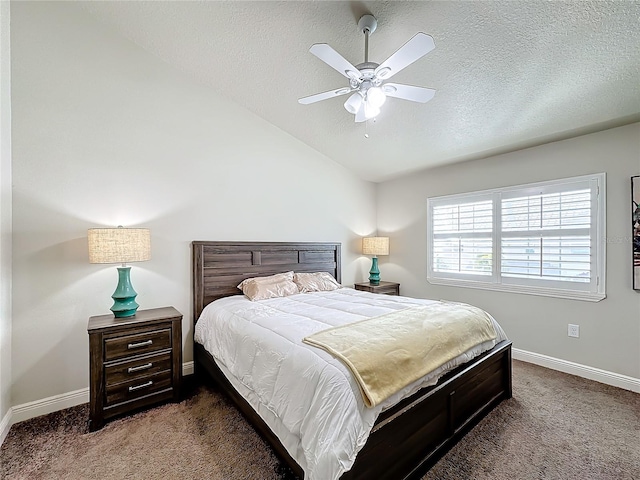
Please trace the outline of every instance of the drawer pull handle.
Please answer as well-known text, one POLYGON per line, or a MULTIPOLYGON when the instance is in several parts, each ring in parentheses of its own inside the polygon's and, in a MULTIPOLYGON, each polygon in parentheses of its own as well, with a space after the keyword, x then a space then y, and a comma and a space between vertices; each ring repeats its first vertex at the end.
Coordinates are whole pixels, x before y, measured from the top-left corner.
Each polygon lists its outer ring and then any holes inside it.
POLYGON ((135 391, 140 389, 148 387, 152 385, 153 385, 153 381, 149 381, 143 384, 135 386, 132 386, 128 387, 129 392, 135 391))
POLYGON ((152 367, 153 365, 152 363, 148 363, 146 364, 134 367, 129 367, 127 371, 129 372, 127 373, 131 373, 143 370, 145 370, 152 367))
POLYGON ((152 340, 148 340, 146 341, 145 341, 137 343, 132 343, 128 344, 128 349, 133 349, 142 347, 154 344, 152 340))

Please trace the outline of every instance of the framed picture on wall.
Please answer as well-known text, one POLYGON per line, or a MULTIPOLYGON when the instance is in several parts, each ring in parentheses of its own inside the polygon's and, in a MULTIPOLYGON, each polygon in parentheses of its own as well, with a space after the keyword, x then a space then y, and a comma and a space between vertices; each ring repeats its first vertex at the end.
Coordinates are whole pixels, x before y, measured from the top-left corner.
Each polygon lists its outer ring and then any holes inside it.
POLYGON ((640 290, 640 176, 635 176, 631 178, 632 221, 632 236, 633 268, 633 288, 636 290, 640 290))

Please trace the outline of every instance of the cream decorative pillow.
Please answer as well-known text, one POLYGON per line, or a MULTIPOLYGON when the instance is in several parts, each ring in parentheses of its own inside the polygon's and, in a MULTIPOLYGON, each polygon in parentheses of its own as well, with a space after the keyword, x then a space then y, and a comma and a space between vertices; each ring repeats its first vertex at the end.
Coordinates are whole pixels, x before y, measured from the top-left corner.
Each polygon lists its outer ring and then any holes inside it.
POLYGON ((293 281, 294 274, 293 271, 264 277, 255 277, 246 279, 237 286, 252 301, 285 296, 300 293, 298 287, 293 281))
POLYGON ((342 288, 342 285, 336 281, 332 275, 326 272, 317 272, 315 273, 295 273, 293 279, 298 287, 300 292, 303 293, 321 291, 330 291, 342 288))

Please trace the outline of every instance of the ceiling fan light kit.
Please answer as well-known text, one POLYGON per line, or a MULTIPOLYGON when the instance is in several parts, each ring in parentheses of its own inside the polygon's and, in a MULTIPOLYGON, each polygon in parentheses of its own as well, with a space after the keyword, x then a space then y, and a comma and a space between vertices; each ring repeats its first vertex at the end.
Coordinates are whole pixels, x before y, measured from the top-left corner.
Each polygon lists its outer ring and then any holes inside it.
POLYGON ((336 70, 349 80, 349 87, 342 88, 301 98, 297 101, 305 105, 347 94, 352 93, 343 105, 347 111, 355 116, 355 122, 363 122, 376 117, 380 113, 380 109, 388 96, 426 104, 435 94, 435 89, 394 83, 383 83, 388 79, 432 50, 435 45, 432 37, 422 32, 418 33, 381 64, 368 61, 368 48, 369 36, 377 29, 377 20, 371 15, 365 15, 360 18, 358 25, 365 37, 365 49, 364 62, 354 66, 327 44, 315 44, 310 48, 310 52, 336 70))
POLYGON ((355 115, 363 104, 363 100, 362 96, 359 91, 351 95, 344 104, 345 109, 350 113, 355 115))

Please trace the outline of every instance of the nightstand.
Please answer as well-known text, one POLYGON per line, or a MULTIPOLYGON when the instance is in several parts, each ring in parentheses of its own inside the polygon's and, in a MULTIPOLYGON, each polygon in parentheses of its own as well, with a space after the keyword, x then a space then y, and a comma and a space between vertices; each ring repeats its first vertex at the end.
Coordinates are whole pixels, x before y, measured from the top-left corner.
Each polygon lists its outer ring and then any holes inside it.
POLYGON ((368 282, 362 283, 357 283, 353 286, 356 290, 367 291, 373 293, 392 295, 399 295, 399 288, 400 284, 392 282, 380 281, 379 285, 372 285, 368 282))
POLYGON ((138 310, 135 316, 123 318, 114 318, 112 314, 90 317, 87 328, 89 336, 90 356, 90 411, 89 430, 94 431, 101 428, 108 419, 154 404, 166 401, 179 401, 182 376, 182 337, 181 328, 182 314, 172 307, 138 310))

